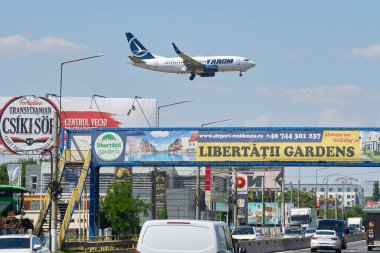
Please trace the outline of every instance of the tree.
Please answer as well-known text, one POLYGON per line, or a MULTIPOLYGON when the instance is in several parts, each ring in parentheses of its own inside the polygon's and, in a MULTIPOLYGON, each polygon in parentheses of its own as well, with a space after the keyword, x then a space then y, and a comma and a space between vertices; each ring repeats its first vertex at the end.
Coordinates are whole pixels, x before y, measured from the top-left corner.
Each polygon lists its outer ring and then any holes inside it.
MULTIPOLYGON (((30 159, 20 159, 16 161, 15 161, 11 163, 20 164, 22 165, 21 185, 24 186, 25 186, 25 176, 26 166, 30 164, 36 164, 37 162, 38 161, 32 158, 28 158, 30 159)), ((4 163, 0 165, 0 184, 8 185, 9 184, 9 180, 7 168, 7 163, 4 163)))
POLYGON ((375 181, 373 185, 373 191, 372 200, 375 201, 379 201, 379 181, 375 181))
POLYGON ((165 202, 162 209, 157 213, 157 219, 168 219, 167 207, 167 203, 165 202))
POLYGON ((107 193, 104 199, 100 200, 100 209, 103 214, 106 221, 103 221, 103 225, 109 223, 112 227, 113 231, 117 234, 121 235, 134 234, 139 232, 140 228, 140 221, 139 214, 144 214, 142 215, 147 216, 150 205, 141 200, 139 196, 133 198, 132 191, 132 184, 130 180, 126 180, 120 181, 110 185, 107 193))

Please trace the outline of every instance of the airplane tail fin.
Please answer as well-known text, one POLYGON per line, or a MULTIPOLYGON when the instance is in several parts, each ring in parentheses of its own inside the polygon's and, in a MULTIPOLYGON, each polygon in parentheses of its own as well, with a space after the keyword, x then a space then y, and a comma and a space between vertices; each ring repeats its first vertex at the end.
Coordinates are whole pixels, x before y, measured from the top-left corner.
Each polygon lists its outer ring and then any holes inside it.
MULTIPOLYGON (((138 60, 142 60, 153 59, 155 58, 141 43, 133 34, 128 32, 126 35, 131 50, 133 54, 133 58, 137 59, 138 60)), ((132 61, 133 61, 131 57, 130 57, 132 61)))

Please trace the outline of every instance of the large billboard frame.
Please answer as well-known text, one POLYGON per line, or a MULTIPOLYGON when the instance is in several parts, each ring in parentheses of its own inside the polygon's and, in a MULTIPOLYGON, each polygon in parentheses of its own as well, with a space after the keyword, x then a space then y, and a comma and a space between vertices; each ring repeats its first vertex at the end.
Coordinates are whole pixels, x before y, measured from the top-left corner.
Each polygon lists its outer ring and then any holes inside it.
MULTIPOLYGON (((299 167, 380 167, 380 162, 370 161, 361 161, 349 162, 345 161, 341 162, 333 161, 139 161, 134 161, 111 162, 105 161, 93 161, 96 165, 101 167, 110 166, 135 166, 148 167, 159 166, 163 167, 168 166, 233 166, 276 166, 299 167)), ((198 127, 175 127, 173 128, 97 128, 85 130, 62 130, 66 133, 65 148, 70 149, 71 145, 69 139, 76 135, 93 135, 100 132, 138 132, 161 131, 242 131, 341 131, 380 132, 380 128, 365 128, 322 127, 216 127, 212 128, 198 127)), ((63 142, 61 142, 61 148, 63 148, 63 142)))

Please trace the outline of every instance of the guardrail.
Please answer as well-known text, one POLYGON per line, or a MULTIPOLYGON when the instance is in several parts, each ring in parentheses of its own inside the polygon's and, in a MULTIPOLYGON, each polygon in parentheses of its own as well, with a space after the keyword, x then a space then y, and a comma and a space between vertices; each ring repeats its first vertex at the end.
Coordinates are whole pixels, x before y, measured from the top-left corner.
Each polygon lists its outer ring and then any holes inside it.
POLYGON ((91 240, 84 240, 80 241, 66 240, 65 243, 65 248, 83 248, 84 252, 98 252, 96 251, 105 252, 134 252, 137 244, 138 239, 138 235, 131 235, 129 236, 96 236, 91 240))
MULTIPOLYGON (((290 250, 302 249, 310 247, 310 242, 311 238, 279 238, 275 239, 264 239, 248 241, 240 241, 235 244, 238 248, 246 249, 241 252, 253 252, 268 253, 285 251, 290 250)), ((347 235, 347 242, 357 241, 366 239, 366 233, 360 233, 358 234, 351 234, 347 235)))

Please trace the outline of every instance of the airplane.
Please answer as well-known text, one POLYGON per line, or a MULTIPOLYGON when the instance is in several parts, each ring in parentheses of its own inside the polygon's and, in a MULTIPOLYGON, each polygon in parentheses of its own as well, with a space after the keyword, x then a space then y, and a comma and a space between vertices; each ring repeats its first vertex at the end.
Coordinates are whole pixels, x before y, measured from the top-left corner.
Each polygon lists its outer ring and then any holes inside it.
POLYGON ((179 57, 170 57, 170 58, 154 55, 148 51, 138 39, 131 33, 127 32, 126 36, 132 52, 134 56, 128 56, 131 60, 133 65, 139 67, 155 71, 182 74, 190 73, 190 80, 194 80, 197 74, 201 77, 214 77, 216 72, 238 71, 240 76, 242 76, 242 72, 245 72, 256 65, 254 62, 246 58, 237 56, 215 56, 191 57, 180 51, 176 45, 172 43, 175 51, 179 57))

